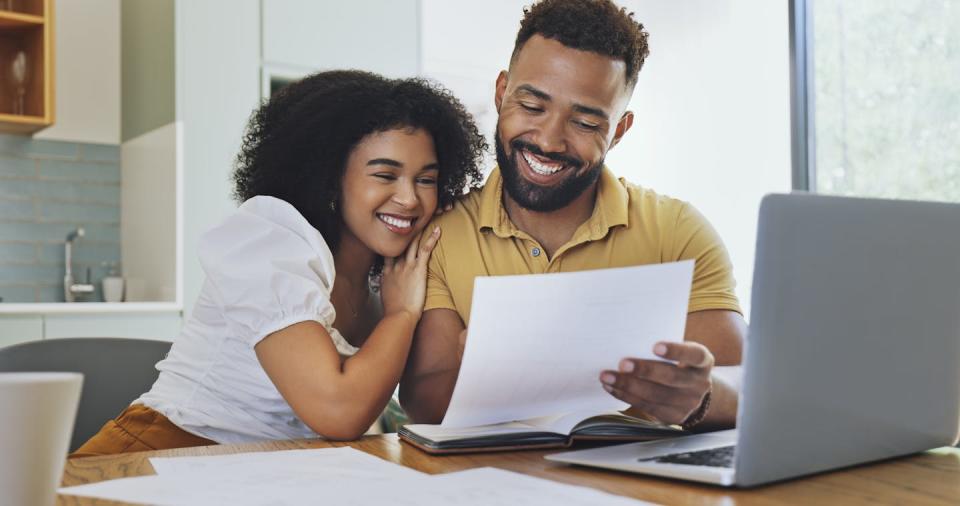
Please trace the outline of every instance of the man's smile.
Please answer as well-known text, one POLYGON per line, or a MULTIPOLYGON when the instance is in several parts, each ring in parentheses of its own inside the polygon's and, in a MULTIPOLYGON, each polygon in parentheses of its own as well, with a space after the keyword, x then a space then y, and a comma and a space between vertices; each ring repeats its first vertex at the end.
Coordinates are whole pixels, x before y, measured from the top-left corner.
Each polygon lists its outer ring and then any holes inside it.
POLYGON ((541 158, 525 150, 520 150, 521 155, 533 171, 539 175, 548 176, 555 174, 567 168, 566 164, 552 160, 545 161, 541 158))

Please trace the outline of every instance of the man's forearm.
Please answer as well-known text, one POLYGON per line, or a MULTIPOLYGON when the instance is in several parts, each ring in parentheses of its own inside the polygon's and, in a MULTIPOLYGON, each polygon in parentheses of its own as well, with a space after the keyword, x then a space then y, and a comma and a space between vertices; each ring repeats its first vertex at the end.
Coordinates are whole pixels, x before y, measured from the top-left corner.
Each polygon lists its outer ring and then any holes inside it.
POLYGON ((420 375, 402 382, 400 386, 400 397, 401 405, 412 422, 419 423, 439 424, 443 419, 451 398, 458 374, 457 370, 442 370, 420 375))

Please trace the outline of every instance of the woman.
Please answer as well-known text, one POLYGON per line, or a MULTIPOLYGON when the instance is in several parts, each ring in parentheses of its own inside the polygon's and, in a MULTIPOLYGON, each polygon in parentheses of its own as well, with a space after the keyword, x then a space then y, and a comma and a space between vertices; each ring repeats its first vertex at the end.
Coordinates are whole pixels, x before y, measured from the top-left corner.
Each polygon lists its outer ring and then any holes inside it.
POLYGON ((154 386, 74 453, 73 457, 246 441, 316 437, 353 439, 363 435, 386 405, 399 380, 424 302, 426 262, 441 233, 438 228, 422 232, 438 207, 448 205, 468 186, 480 183, 478 165, 486 145, 469 115, 451 93, 420 79, 392 80, 361 71, 323 72, 287 86, 255 113, 246 132, 234 177, 236 197, 243 205, 201 238, 199 254, 206 277, 193 311, 166 359, 157 364, 160 374, 154 386))

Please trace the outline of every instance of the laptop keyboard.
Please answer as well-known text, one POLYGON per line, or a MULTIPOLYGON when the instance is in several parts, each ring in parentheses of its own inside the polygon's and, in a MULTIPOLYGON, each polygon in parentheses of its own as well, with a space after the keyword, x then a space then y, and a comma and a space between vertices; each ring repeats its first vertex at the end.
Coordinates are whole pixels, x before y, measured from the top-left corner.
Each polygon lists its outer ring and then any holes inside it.
POLYGON ((652 462, 678 464, 704 466, 733 468, 733 462, 735 445, 697 451, 664 455, 658 457, 638 459, 641 462, 652 462))

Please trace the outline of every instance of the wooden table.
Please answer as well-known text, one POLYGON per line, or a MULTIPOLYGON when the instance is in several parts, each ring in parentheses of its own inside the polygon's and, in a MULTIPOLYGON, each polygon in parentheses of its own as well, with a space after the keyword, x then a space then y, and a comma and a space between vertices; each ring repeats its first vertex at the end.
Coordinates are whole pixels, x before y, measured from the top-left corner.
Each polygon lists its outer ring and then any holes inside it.
MULTIPOLYGON (((394 433, 367 437, 357 441, 345 443, 316 440, 281 441, 238 445, 227 445, 147 452, 68 460, 62 482, 64 486, 91 483, 114 478, 156 474, 147 458, 157 456, 212 455, 243 452, 349 446, 395 463, 433 474, 487 466, 505 469, 565 483, 592 487, 616 494, 669 505, 842 504, 960 504, 960 448, 944 448, 901 459, 896 459, 748 490, 737 490, 563 465, 542 459, 549 451, 527 451, 434 457, 399 441, 394 433)), ((57 505, 100 505, 111 503, 69 496, 58 496, 57 505)))

